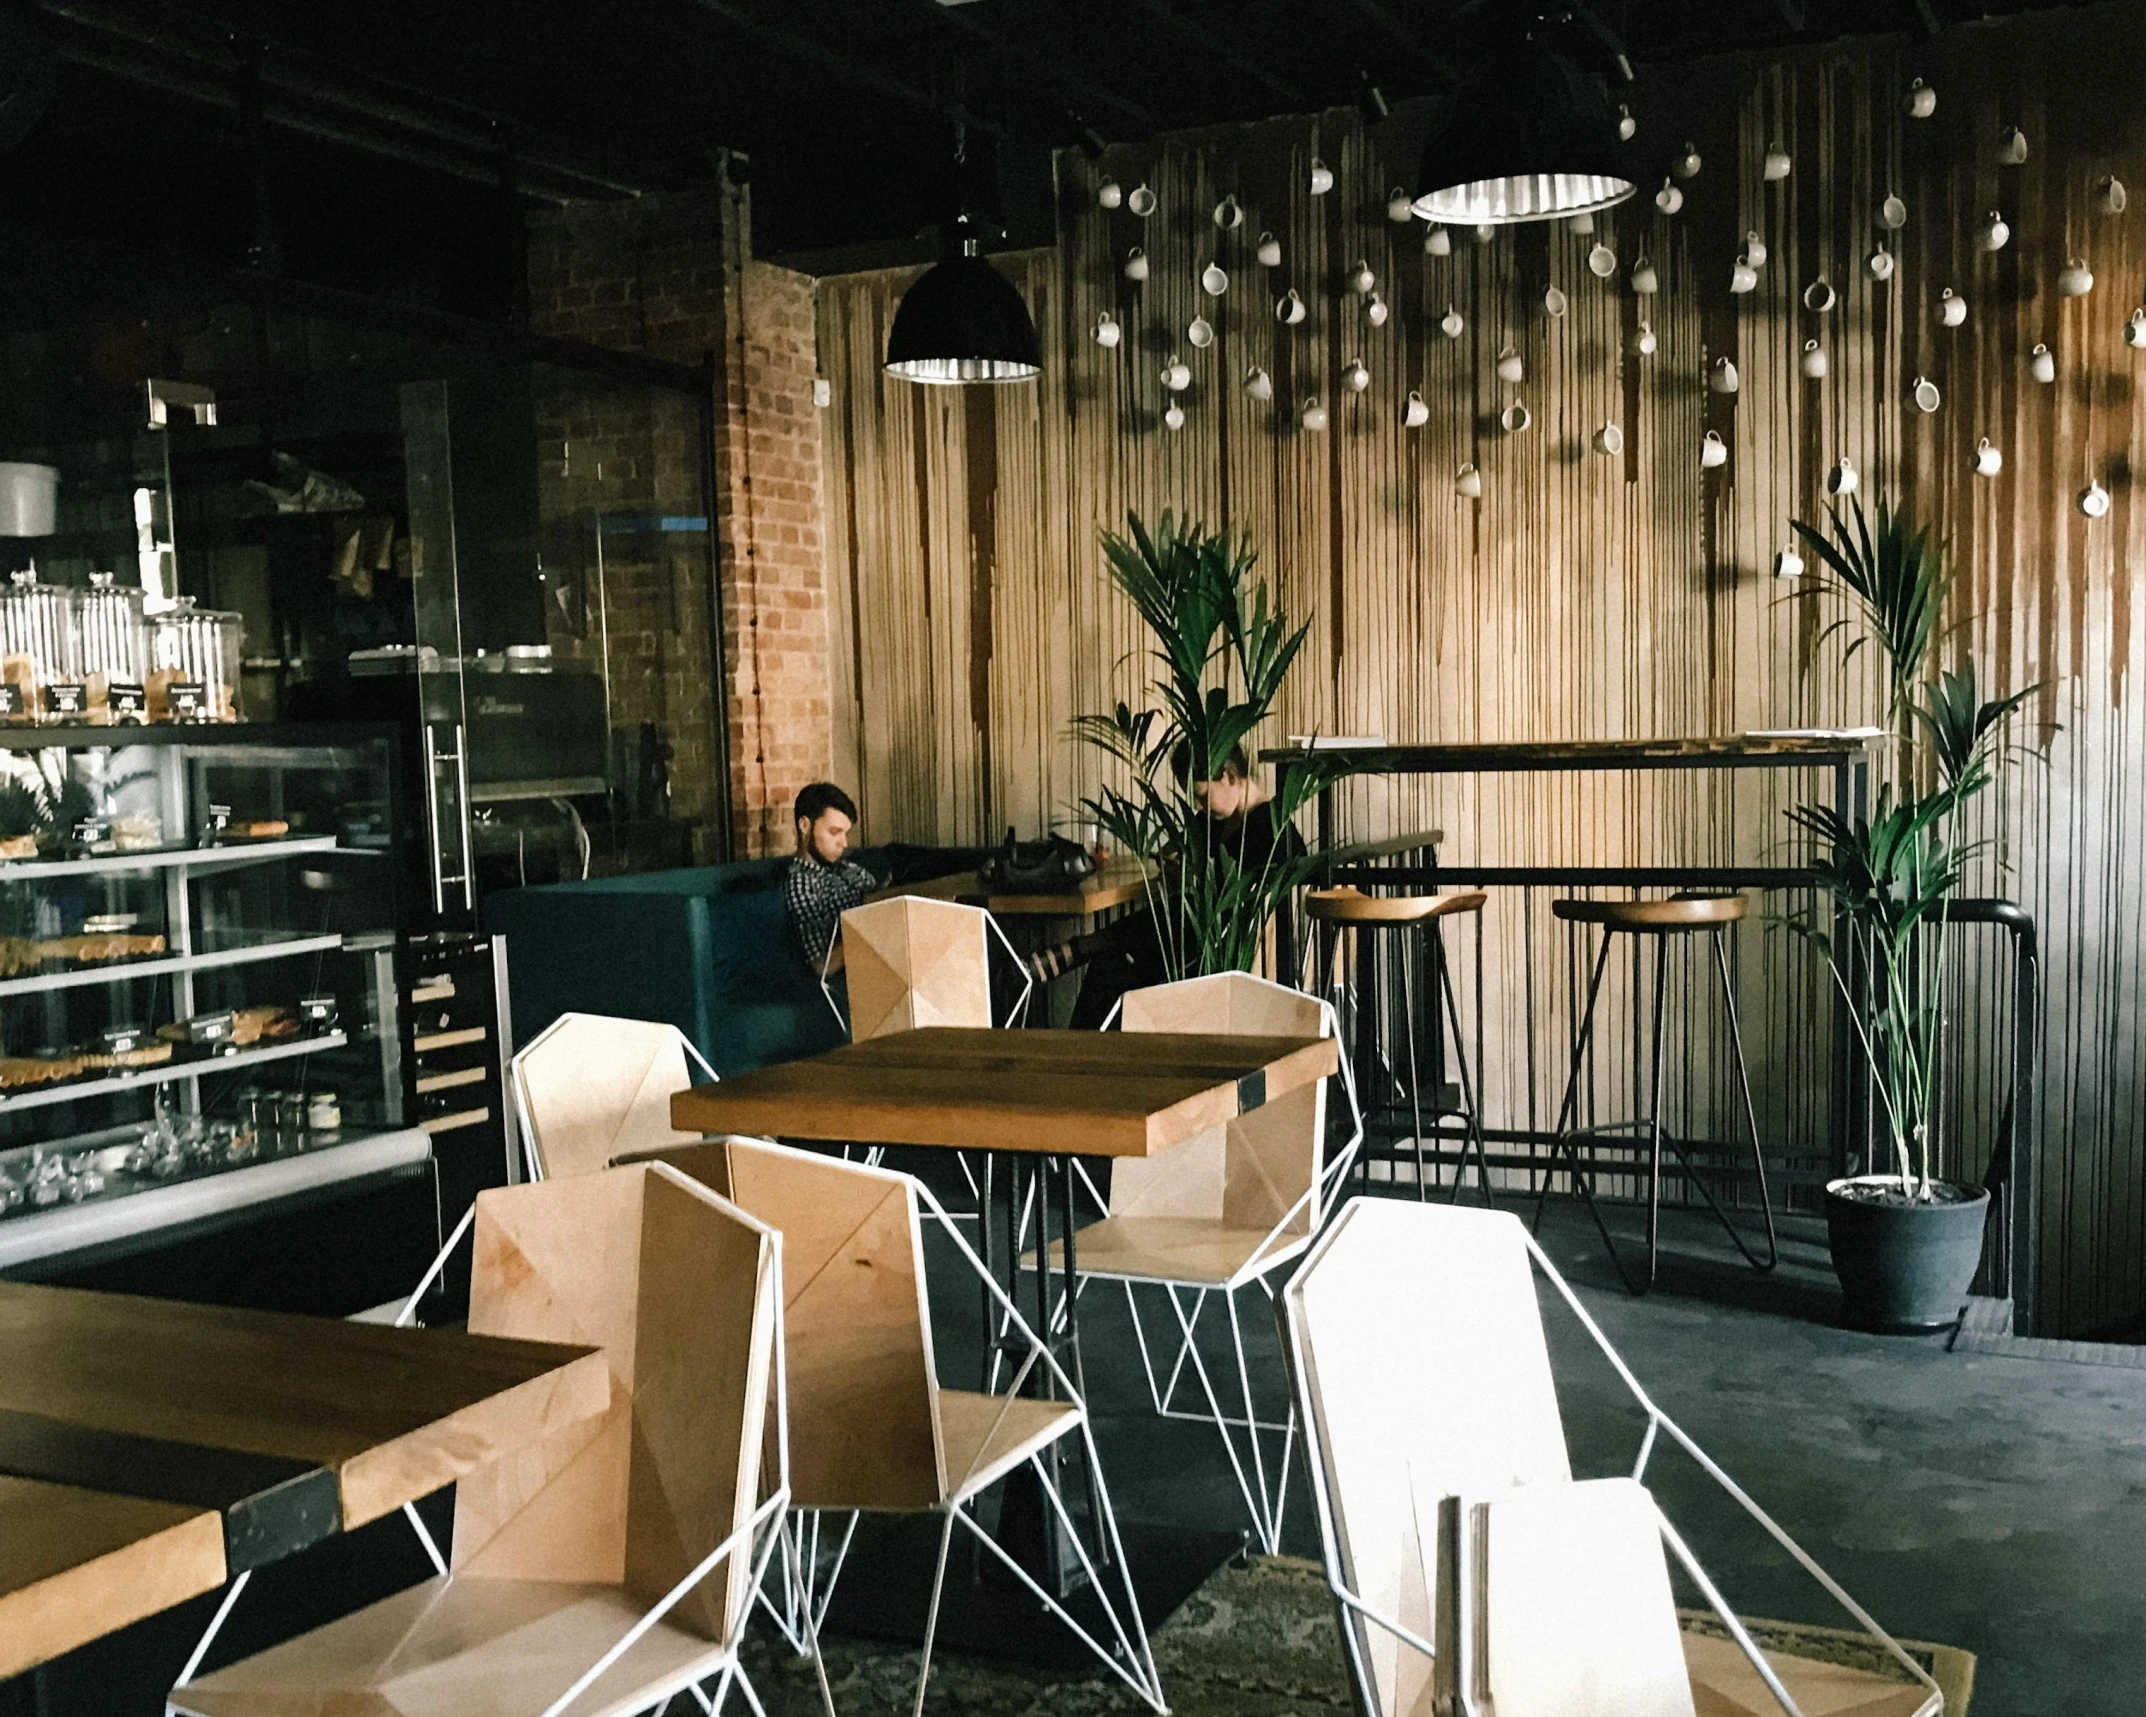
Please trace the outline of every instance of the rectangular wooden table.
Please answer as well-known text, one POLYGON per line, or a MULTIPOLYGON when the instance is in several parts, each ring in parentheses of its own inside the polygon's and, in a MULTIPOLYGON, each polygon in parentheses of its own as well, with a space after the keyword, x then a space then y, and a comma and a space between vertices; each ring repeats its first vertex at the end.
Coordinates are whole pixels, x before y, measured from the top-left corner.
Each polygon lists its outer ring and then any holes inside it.
POLYGON ((611 1381, 606 1357, 590 1349, 0 1282, 0 1675, 14 1673, 331 1535, 364 1524, 608 1407, 611 1381))

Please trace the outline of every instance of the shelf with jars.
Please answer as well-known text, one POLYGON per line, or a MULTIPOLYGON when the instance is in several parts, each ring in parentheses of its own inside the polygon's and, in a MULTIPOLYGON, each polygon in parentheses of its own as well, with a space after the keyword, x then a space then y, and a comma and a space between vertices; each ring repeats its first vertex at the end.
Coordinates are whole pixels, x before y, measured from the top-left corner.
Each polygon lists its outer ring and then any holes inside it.
POLYGON ((76 721, 0 731, 0 849, 26 855, 0 860, 0 1267, 155 1244, 161 1231, 353 1181, 432 1172, 429 1139, 415 1123, 408 1022, 401 1002, 395 738, 391 730, 198 723, 111 727, 76 721))

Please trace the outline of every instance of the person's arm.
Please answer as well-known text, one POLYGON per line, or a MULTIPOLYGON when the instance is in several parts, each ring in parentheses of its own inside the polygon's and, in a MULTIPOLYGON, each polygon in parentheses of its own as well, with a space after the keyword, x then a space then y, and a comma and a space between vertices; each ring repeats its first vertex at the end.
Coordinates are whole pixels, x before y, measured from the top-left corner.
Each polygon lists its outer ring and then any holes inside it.
POLYGON ((835 951, 836 969, 840 969, 839 949, 835 946, 839 928, 840 906, 827 882, 834 880, 823 873, 823 868, 799 859, 793 859, 785 880, 785 901, 788 918, 807 966, 816 976, 826 969, 831 947, 835 951))

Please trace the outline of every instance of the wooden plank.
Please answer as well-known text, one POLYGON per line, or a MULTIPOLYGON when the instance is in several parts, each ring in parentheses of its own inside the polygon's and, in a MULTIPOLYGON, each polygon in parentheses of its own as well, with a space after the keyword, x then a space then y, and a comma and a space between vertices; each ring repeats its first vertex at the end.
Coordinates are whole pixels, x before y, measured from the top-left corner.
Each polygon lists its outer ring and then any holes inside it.
POLYGON ((179 1504, 0 1476, 0 1679, 10 1677, 175 1604, 217 1589, 226 1579, 222 1525, 216 1513, 179 1504))
POLYGON ((601 1413, 610 1397, 602 1356, 577 1348, 537 1342, 501 1341, 450 1330, 405 1329, 14 1283, 0 1283, 0 1407, 57 1419, 91 1429, 299 1460, 324 1466, 338 1475, 344 1528, 360 1525, 573 1422, 601 1413))
POLYGON ((419 1127, 428 1134, 436 1135, 481 1124, 490 1119, 489 1106, 420 1120, 419 1127))
POLYGON ((488 1035, 487 1027, 474 1027, 443 1031, 414 1037, 412 1048, 417 1053, 422 1054, 485 1042, 488 1035))

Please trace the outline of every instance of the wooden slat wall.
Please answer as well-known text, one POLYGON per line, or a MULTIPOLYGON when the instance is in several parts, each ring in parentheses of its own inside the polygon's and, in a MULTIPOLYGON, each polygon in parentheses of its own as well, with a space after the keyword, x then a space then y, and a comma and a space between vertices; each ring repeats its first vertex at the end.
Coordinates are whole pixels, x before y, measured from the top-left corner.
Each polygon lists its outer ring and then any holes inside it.
MULTIPOLYGON (((2043 681, 2032 761, 1990 802, 1985 887, 2025 903, 2043 930, 2047 1015, 2040 1119, 2044 1327, 2085 1331, 2146 1308, 2146 1194, 2141 1172, 2139 701, 2146 607, 2131 596, 2146 537, 2131 473, 2142 457, 2141 400, 2121 331, 2146 268, 2146 202, 2122 217, 2100 211, 2105 174, 2146 189, 2146 6, 2128 3, 1944 33, 1682 67, 1636 92, 1643 194, 1598 222, 1622 266, 1606 283, 1584 265, 1592 237, 1537 226, 1430 257, 1383 205, 1413 174, 1420 114, 1371 132, 1347 109, 1063 160, 1059 245, 999 260, 1030 302, 1047 352, 1041 385, 964 393, 887 382, 878 362, 908 271, 822 281, 831 597, 837 613, 838 755, 874 836, 953 841, 1069 823, 1096 767, 1068 738, 1068 719, 1140 688, 1137 625, 1107 586, 1094 538, 1129 508, 1178 510, 1248 530, 1314 634, 1277 729, 1434 740, 1639 736, 1867 720, 1879 710, 1866 663, 1844 669, 1820 600, 1768 576, 1791 517, 1816 518, 1829 465, 1853 458, 1868 496, 1903 494, 1950 539, 1962 569, 1958 633, 1999 685, 2043 681), (1706 163, 1671 219, 1650 198, 1686 137, 1706 163), (1097 209, 1092 185, 1103 174, 1157 191, 1153 218, 1097 209), (1177 352, 1194 368, 1182 432, 1165 429, 1159 370, 1177 352), (1728 272, 1749 230, 1770 249, 1755 293, 1731 298, 1728 272), (1393 315, 1374 329, 1345 277, 1367 258, 1393 315), (1899 95, 1920 74, 1940 93, 1935 118, 1904 118, 1899 95), (2089 297, 2061 301, 2055 276, 2077 254, 2097 275, 2089 297), (2115 495, 2110 517, 2091 523, 2072 504, 2091 476, 2115 495), (1662 275, 1651 302, 1629 292, 1624 271, 1644 251, 1662 275), (1842 295, 1831 315, 1807 314, 1800 292, 1822 273, 1842 295), (1725 353, 1742 374, 1738 395, 1711 394, 1701 377, 1725 353), (2025 365, 2038 340, 2058 354, 2060 381, 2037 386, 2025 365), (2031 144, 2023 167, 1998 165, 1998 137, 2016 122, 2031 144), (1969 301, 1965 328, 1940 327, 1935 305, 1948 284, 1969 301), (1228 191, 1247 209, 1242 229, 1220 233, 1208 211, 1228 191), (1729 463, 1702 475, 1697 450, 1709 427, 1730 445, 1729 463), (1908 204, 1906 229, 1880 235, 1875 211, 1890 191, 1908 204), (1980 435, 2006 454, 1997 480, 1969 474, 1980 435), (1458 500, 1451 479, 1464 459, 1482 468, 1482 501, 1458 500), (1831 360, 1823 382, 1803 379, 1797 359, 1815 335, 1831 360), (1995 256, 1974 241, 1992 208, 2014 232, 1995 256), (1270 314, 1285 285, 1311 307, 1293 331, 1270 314), (1763 182, 1762 156, 1777 141, 1795 162, 1785 183, 1763 182), (1507 437, 1496 415, 1517 393, 1535 424, 1507 437), (1088 337, 1106 307, 1126 329, 1115 352, 1088 337), (1907 404, 1918 373, 1944 393, 1931 417, 1907 404), (1270 279, 1251 252, 1270 227, 1285 251, 1270 279), (1493 369, 1509 341, 1529 370, 1514 390, 1493 369), (1271 406, 1238 386, 1252 363, 1274 375, 1271 406), (1294 425, 1307 396, 1332 410, 1324 435, 1294 425), (1881 235, 1899 264, 1885 285, 1865 265, 1881 235), (1661 345, 1642 360, 1625 343, 1643 314, 1661 345), (1220 301, 1196 285, 1210 258, 1232 276, 1220 301), (1588 448, 1604 421, 1624 429, 1620 458, 1588 448), (1323 199, 1305 189, 1314 154, 1338 175, 1323 199), (1145 286, 1121 278, 1132 244, 1152 259, 1145 286), (1361 355, 1373 383, 1351 398, 1339 377, 1361 355), (1422 430, 1401 426, 1410 389, 1432 407, 1422 430), (1206 352, 1183 338, 1196 312, 1218 329, 1206 352), (1570 297, 1562 320, 1541 307, 1550 283, 1570 297), (1437 328, 1450 304, 1468 323, 1456 341, 1437 328)), ((1438 826, 1455 862, 1779 862, 1789 848, 1781 809, 1816 780, 1761 774, 1521 777, 1354 783, 1344 796, 1349 835, 1438 826)), ((1491 1106, 1516 1119, 1556 1098, 1564 998, 1561 942, 1516 908, 1494 924, 1486 960, 1491 1106)), ((1798 946, 1752 933, 1737 967, 1766 1106, 1796 1117, 1787 1151, 1824 1154, 1823 1067, 1786 1046, 1822 1030, 1826 984, 1798 946)), ((1961 1140, 1959 1167, 1976 1165, 1988 1140, 1961 1140)))

